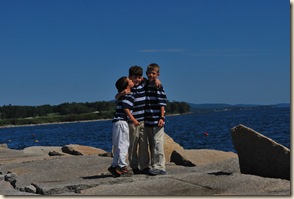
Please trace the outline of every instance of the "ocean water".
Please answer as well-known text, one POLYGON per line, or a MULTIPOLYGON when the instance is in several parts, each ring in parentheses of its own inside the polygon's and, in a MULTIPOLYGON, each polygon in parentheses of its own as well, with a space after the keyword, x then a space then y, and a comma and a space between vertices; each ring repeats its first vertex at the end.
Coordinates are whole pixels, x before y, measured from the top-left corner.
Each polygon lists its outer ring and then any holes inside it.
MULTIPOLYGON (((226 151, 231 151, 235 152, 231 136, 231 128, 239 124, 242 124, 268 137, 290 149, 290 108, 271 108, 273 109, 228 111, 196 114, 196 113, 174 116, 167 116, 166 121, 165 132, 186 149, 212 149, 226 151)), ((6 143, 10 149, 21 149, 32 146, 63 146, 69 144, 77 144, 90 146, 100 148, 111 152, 111 144, 112 124, 110 119, 105 121, 79 122, 73 123, 57 124, 30 126, 6 128, 0 128, 0 143, 6 143)))

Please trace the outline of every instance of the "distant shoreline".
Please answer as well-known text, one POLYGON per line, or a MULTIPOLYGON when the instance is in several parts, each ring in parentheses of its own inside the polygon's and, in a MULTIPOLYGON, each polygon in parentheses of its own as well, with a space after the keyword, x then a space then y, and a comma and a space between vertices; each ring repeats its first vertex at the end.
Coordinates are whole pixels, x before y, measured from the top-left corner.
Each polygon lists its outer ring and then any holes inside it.
MULTIPOLYGON (((86 120, 76 121, 60 122, 47 123, 33 124, 17 125, 8 125, 0 126, 0 129, 5 128, 9 128, 22 127, 35 126, 50 125, 59 124, 63 124, 80 123, 94 122, 103 121, 108 121, 113 119, 96 119, 94 120, 86 120)), ((190 114, 194 113, 192 112, 188 112, 190 113, 178 114, 180 113, 174 114, 170 114, 165 116, 176 116, 190 114)))
POLYGON ((8 125, 0 126, 0 130, 2 128, 9 128, 20 127, 35 126, 49 125, 60 124, 65 124, 76 123, 80 123, 93 122, 102 121, 113 120, 111 119, 97 119, 95 120, 88 120, 76 121, 60 122, 46 123, 34 124, 18 125, 8 125))

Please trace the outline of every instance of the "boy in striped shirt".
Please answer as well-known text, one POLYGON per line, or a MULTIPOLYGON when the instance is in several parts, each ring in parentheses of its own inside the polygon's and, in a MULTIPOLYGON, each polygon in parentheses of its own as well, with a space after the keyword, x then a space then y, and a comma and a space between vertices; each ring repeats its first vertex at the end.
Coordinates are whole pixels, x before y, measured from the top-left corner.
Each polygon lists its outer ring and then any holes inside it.
MULTIPOLYGON (((131 176, 131 172, 128 171, 127 166, 126 157, 128 152, 129 144, 129 130, 128 121, 132 121, 134 124, 136 126, 140 124, 133 116, 131 112, 132 112, 133 107, 132 103, 133 99, 132 92, 121 97, 117 101, 117 105, 115 115, 112 121, 113 125, 112 135, 113 155, 113 160, 108 170, 114 177, 125 176, 131 176)), ((126 77, 122 77, 116 81, 116 87, 119 93, 124 90, 131 91, 131 89, 134 85, 133 81, 126 77)))
POLYGON ((146 102, 145 109, 145 125, 144 132, 148 137, 149 144, 151 156, 151 165, 152 169, 149 172, 150 175, 166 175, 165 165, 164 142, 164 137, 165 113, 165 109, 167 101, 167 98, 163 87, 158 88, 155 86, 155 82, 160 74, 160 68, 158 64, 152 63, 147 68, 146 74, 148 78, 148 82, 145 89, 146 102))
POLYGON ((130 165, 134 174, 140 174, 145 172, 150 169, 148 169, 149 163, 149 159, 141 158, 143 152, 148 151, 147 136, 143 135, 144 131, 144 127, 145 105, 145 82, 142 77, 143 73, 143 69, 139 66, 131 66, 129 69, 129 78, 134 82, 134 87, 131 89, 133 98, 133 115, 140 124, 136 125, 130 121, 129 124, 130 144, 128 154, 130 165), (144 144, 139 144, 140 141, 144 144))

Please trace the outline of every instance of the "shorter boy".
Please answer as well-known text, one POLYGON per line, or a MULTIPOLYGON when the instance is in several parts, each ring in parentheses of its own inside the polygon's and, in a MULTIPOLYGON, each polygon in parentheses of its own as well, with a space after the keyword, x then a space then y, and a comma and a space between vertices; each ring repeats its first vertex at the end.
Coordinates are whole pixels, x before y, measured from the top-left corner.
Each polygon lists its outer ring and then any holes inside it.
POLYGON ((129 100, 132 100, 132 93, 130 93, 131 89, 134 85, 134 84, 129 78, 125 77, 120 77, 117 81, 115 85, 119 93, 120 92, 126 89, 130 92, 124 96, 120 97, 116 102, 117 103, 115 115, 112 121, 113 125, 112 135, 113 155, 113 160, 108 170, 114 177, 125 176, 131 176, 131 172, 127 168, 126 158, 127 156, 129 145, 129 134, 128 117, 135 125, 139 122, 132 116, 131 111, 132 107, 130 105, 129 100))

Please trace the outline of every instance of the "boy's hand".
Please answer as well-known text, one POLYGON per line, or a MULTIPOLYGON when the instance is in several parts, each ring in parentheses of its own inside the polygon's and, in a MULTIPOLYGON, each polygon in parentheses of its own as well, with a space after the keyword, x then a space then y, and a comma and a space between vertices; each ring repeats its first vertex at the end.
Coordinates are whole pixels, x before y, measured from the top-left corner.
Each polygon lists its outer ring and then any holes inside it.
POLYGON ((134 125, 135 126, 139 126, 140 125, 140 121, 139 123, 136 119, 133 121, 134 125))
POLYGON ((160 88, 162 87, 161 81, 158 79, 156 79, 155 82, 155 87, 159 89, 160 88))
POLYGON ((158 126, 159 127, 163 127, 165 123, 163 119, 159 119, 158 126))

